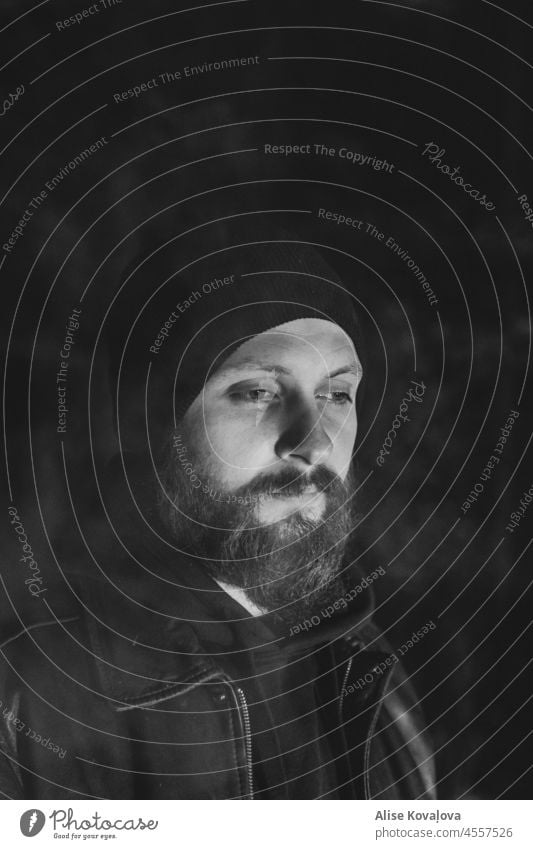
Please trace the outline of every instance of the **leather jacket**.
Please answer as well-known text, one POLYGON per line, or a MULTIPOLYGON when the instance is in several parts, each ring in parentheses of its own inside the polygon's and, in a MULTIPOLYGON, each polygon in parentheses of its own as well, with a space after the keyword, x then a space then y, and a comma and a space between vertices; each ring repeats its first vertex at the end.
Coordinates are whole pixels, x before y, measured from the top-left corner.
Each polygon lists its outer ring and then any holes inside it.
MULTIPOLYGON (((9 637, 0 647, 0 792, 7 798, 24 799, 116 798, 193 799, 254 799, 250 718, 245 696, 218 661, 204 650, 193 625, 169 614, 163 625, 148 604, 129 604, 106 583, 84 577, 73 615, 58 617, 53 614, 9 637)), ((366 618, 359 627, 334 643, 341 684, 336 695, 339 721, 345 729, 347 752, 355 754, 349 796, 361 799, 435 798, 433 763, 416 697, 399 662, 377 675, 391 651, 376 627, 366 618), (350 683, 363 679, 371 682, 359 689, 350 683)))

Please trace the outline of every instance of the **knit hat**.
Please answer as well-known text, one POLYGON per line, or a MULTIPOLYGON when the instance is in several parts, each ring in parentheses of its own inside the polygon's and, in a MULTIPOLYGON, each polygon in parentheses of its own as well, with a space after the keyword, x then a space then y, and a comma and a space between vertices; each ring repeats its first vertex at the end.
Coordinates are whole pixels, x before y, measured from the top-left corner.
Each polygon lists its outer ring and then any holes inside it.
POLYGON ((149 438, 152 454, 156 457, 171 429, 202 390, 210 375, 245 341, 260 333, 295 319, 308 318, 326 319, 339 325, 351 338, 362 362, 362 344, 352 297, 334 271, 312 246, 292 239, 261 241, 255 236, 252 244, 243 244, 216 251, 181 268, 176 243, 151 251, 128 266, 107 328, 110 376, 121 451, 146 452, 149 438))

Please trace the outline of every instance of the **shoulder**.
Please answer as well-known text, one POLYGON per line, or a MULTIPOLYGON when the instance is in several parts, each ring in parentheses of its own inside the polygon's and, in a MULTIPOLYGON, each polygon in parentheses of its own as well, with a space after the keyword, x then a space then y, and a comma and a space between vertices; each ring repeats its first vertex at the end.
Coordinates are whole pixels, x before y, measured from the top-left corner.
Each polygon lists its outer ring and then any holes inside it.
POLYGON ((0 644, 0 677, 3 689, 13 683, 17 685, 22 681, 30 684, 43 674, 44 670, 52 678, 54 667, 60 668, 65 662, 66 655, 70 651, 73 664, 75 661, 71 648, 73 640, 81 641, 81 615, 73 615, 42 619, 27 625, 22 625, 18 628, 13 628, 9 634, 5 635, 0 644))
POLYGON ((49 619, 43 618, 31 624, 12 629, 0 642, 0 650, 3 654, 7 654, 21 650, 27 643, 33 639, 38 639, 43 638, 47 640, 54 640, 62 630, 63 626, 73 623, 79 623, 80 619, 80 615, 71 616, 49 619))

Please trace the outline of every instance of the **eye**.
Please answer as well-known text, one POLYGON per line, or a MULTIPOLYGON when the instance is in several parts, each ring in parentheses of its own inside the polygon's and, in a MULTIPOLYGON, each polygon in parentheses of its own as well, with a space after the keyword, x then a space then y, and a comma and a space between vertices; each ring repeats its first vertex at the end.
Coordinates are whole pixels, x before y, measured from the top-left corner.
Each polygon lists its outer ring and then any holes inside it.
POLYGON ((317 397, 321 398, 325 398, 328 403, 332 403, 336 405, 340 405, 353 404, 353 400, 349 393, 344 391, 336 390, 338 391, 334 391, 325 393, 320 393, 317 397))
POLYGON ((252 388, 244 388, 230 392, 229 396, 233 402, 240 403, 247 403, 256 405, 261 404, 269 404, 279 397, 276 392, 260 387, 254 387, 252 388))

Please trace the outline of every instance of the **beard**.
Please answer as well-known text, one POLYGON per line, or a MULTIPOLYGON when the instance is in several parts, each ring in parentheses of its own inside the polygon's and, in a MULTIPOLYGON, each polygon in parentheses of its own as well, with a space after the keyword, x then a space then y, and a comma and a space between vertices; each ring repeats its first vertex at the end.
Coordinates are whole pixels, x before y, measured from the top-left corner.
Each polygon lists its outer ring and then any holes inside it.
MULTIPOLYGON (((343 571, 348 538, 354 524, 353 500, 355 484, 351 468, 344 481, 322 464, 303 474, 288 467, 274 474, 258 475, 246 485, 229 492, 213 485, 198 471, 195 479, 188 477, 181 462, 171 452, 162 477, 163 488, 159 502, 160 515, 183 551, 203 561, 205 569, 215 581, 242 589, 250 601, 262 610, 275 613, 290 625, 301 621, 344 595, 346 589, 343 571), (280 499, 285 501, 309 495, 309 487, 314 487, 308 509, 295 509, 273 522, 261 522, 261 507, 272 507, 280 499), (319 516, 316 505, 322 506, 319 516)), ((187 446, 194 470, 200 467, 187 446)))

